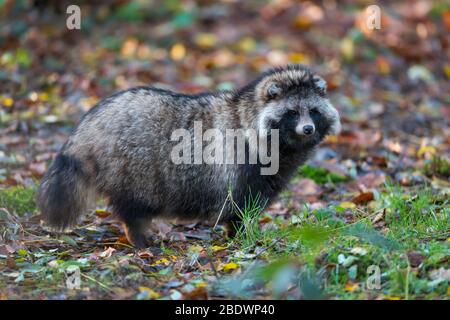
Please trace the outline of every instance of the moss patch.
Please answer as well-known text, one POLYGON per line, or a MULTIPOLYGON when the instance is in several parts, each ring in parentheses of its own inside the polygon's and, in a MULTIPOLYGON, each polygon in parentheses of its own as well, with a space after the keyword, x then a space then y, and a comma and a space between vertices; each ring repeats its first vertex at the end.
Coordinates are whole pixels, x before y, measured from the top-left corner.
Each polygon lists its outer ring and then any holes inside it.
POLYGON ((18 186, 17 187, 7 188, 9 189, 0 190, 0 207, 6 208, 10 211, 14 212, 21 215, 32 212, 33 214, 37 210, 35 202, 35 196, 36 192, 35 188, 18 186))
POLYGON ((329 171, 327 169, 319 167, 315 167, 308 165, 302 165, 298 170, 298 175, 302 177, 308 178, 314 181, 319 184, 324 184, 328 182, 338 183, 340 182, 344 182, 349 180, 349 178, 329 171))

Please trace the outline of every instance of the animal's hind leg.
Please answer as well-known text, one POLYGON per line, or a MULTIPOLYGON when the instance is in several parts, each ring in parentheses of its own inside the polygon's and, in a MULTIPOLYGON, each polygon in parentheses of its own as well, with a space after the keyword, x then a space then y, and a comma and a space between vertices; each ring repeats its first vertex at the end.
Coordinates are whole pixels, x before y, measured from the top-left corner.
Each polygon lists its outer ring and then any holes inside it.
POLYGON ((148 247, 149 243, 146 236, 146 230, 150 220, 146 219, 137 219, 132 220, 128 220, 122 221, 124 228, 125 233, 127 240, 137 248, 143 248, 148 247))
POLYGON ((137 248, 144 248, 148 246, 148 243, 146 235, 146 231, 151 221, 152 216, 155 212, 152 207, 140 201, 120 199, 121 200, 110 199, 109 203, 112 208, 113 213, 120 219, 123 224, 127 240, 137 248))

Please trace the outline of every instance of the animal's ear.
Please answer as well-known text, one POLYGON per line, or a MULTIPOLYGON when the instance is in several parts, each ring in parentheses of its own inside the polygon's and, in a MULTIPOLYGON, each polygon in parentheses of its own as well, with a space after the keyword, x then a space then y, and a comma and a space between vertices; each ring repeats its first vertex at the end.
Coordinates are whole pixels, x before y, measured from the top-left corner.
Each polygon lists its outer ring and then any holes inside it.
POLYGON ((326 94, 327 90, 327 84, 325 80, 321 77, 317 75, 314 75, 313 78, 314 83, 317 88, 325 94, 326 94))
POLYGON ((276 98, 280 96, 282 92, 282 89, 280 85, 279 84, 274 82, 275 83, 271 83, 267 88, 267 90, 266 95, 268 100, 271 100, 276 98))

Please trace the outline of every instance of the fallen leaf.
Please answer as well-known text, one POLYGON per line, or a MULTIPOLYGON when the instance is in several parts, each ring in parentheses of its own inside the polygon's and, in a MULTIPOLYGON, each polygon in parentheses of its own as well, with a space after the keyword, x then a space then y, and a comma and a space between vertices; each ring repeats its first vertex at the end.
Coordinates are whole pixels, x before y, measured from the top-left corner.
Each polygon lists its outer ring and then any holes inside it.
POLYGON ((238 264, 234 262, 229 262, 231 263, 227 263, 223 265, 220 269, 226 272, 234 270, 239 268, 239 265, 238 264))
POLYGON ((352 202, 355 204, 363 204, 373 200, 374 199, 374 195, 373 192, 364 192, 362 193, 361 193, 357 196, 352 199, 352 202))
POLYGON ((436 148, 433 146, 424 145, 420 147, 421 148, 417 151, 417 155, 418 157, 422 157, 425 155, 432 156, 436 154, 437 152, 436 148))
POLYGON ((367 254, 367 250, 363 248, 359 247, 355 247, 351 249, 351 253, 354 254, 358 255, 363 256, 367 254))
POLYGON ((108 247, 106 250, 99 254, 100 257, 107 258, 111 257, 111 255, 117 250, 112 247, 108 247))
POLYGON ((77 242, 71 237, 67 235, 62 235, 61 237, 60 235, 60 240, 61 240, 66 243, 72 246, 78 246, 77 242))
POLYGON ((204 281, 200 281, 196 283, 195 286, 199 288, 206 287, 208 286, 208 283, 204 281))
POLYGON ((104 209, 97 209, 95 212, 95 213, 98 217, 103 219, 108 217, 112 214, 111 213, 104 209))
POLYGON ((151 266, 155 266, 164 265, 166 266, 170 264, 170 261, 168 259, 164 258, 163 258, 161 259, 160 259, 156 261, 152 264, 151 265, 151 266))
POLYGON ((442 18, 443 22, 447 29, 448 30, 450 30, 450 10, 448 10, 442 13, 442 18))
POLYGON ((156 231, 160 237, 161 236, 164 240, 165 239, 167 238, 167 234, 173 230, 173 226, 170 224, 164 221, 160 220, 155 220, 152 224, 152 229, 156 231))
POLYGON ((416 251, 411 251, 407 252, 408 259, 410 263, 411 266, 415 268, 416 267, 417 267, 422 263, 425 258, 420 252, 416 251))
POLYGON ((178 43, 173 46, 170 51, 170 55, 173 60, 177 61, 181 60, 185 57, 186 53, 186 49, 184 45, 180 43, 178 43))
POLYGON ((384 296, 385 299, 390 300, 402 300, 402 298, 397 296, 384 296))
POLYGON ((260 218, 258 222, 261 224, 265 224, 272 221, 272 218, 269 216, 265 216, 261 218, 261 220, 260 218))
POLYGON ((437 270, 432 270, 430 273, 430 278, 434 280, 437 280, 450 281, 450 269, 447 269, 442 267, 437 270))
POLYGON ((144 293, 149 297, 147 298, 156 299, 160 298, 160 294, 157 292, 156 292, 150 288, 142 286, 141 287, 140 285, 139 290, 141 293, 144 293))
POLYGON ((218 40, 215 34, 213 33, 200 33, 196 35, 194 39, 195 43, 200 47, 205 49, 214 47, 217 43, 218 40))
POLYGON ((267 211, 274 215, 286 215, 284 214, 288 213, 288 208, 280 202, 279 201, 272 204, 272 205, 267 208, 267 211))
POLYGON ((151 251, 147 250, 142 250, 138 252, 138 256, 143 259, 153 257, 153 253, 151 251))
POLYGON ((7 257, 6 262, 6 264, 7 268, 11 269, 15 269, 16 267, 16 263, 15 259, 11 257, 7 257))
POLYGON ((385 183, 386 179, 386 174, 380 171, 376 171, 378 172, 372 172, 358 178, 356 182, 356 186, 358 190, 362 190, 373 189, 385 183))
POLYGON ((189 247, 189 252, 199 253, 203 251, 205 249, 202 246, 198 245, 193 245, 189 247))
POLYGON ((384 220, 385 215, 386 213, 386 209, 382 209, 384 210, 376 215, 375 216, 372 220, 372 224, 374 224, 374 225, 384 220))
POLYGON ((227 247, 220 246, 214 245, 215 246, 211 246, 211 249, 215 252, 227 249, 227 247))
POLYGON ((178 300, 182 299, 183 296, 182 293, 176 290, 172 289, 171 291, 170 298, 173 300, 178 300))
POLYGON ((346 209, 352 209, 356 208, 356 207, 355 203, 346 201, 339 203, 339 207, 346 209))
POLYGON ((119 235, 118 242, 121 243, 131 245, 131 243, 130 243, 125 235, 121 235, 120 237, 119 235))
POLYGON ((348 282, 347 282, 344 289, 346 290, 344 291, 350 292, 354 292, 355 290, 359 289, 359 285, 356 283, 354 283, 350 281, 348 282))
POLYGON ((2 98, 2 102, 3 106, 7 107, 8 108, 13 106, 14 102, 14 100, 13 99, 9 97, 4 97, 6 98, 2 98))
POLYGON ((295 185, 293 189, 293 190, 296 194, 304 197, 307 196, 319 196, 322 192, 321 188, 317 183, 310 179, 300 179, 295 185))
POLYGON ((45 162, 34 162, 29 165, 29 168, 34 177, 42 177, 46 171, 47 167, 45 162))
POLYGON ((183 300, 207 300, 208 298, 208 292, 205 287, 198 287, 193 290, 183 295, 183 300))

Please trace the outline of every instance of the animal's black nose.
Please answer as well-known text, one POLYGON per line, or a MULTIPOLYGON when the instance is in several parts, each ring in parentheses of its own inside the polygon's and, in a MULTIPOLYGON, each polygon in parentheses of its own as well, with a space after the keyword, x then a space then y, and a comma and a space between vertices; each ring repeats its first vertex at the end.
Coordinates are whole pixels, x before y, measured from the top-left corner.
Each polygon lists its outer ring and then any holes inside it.
POLYGON ((310 135, 314 133, 314 127, 311 125, 307 125, 303 126, 303 133, 307 135, 310 135))

